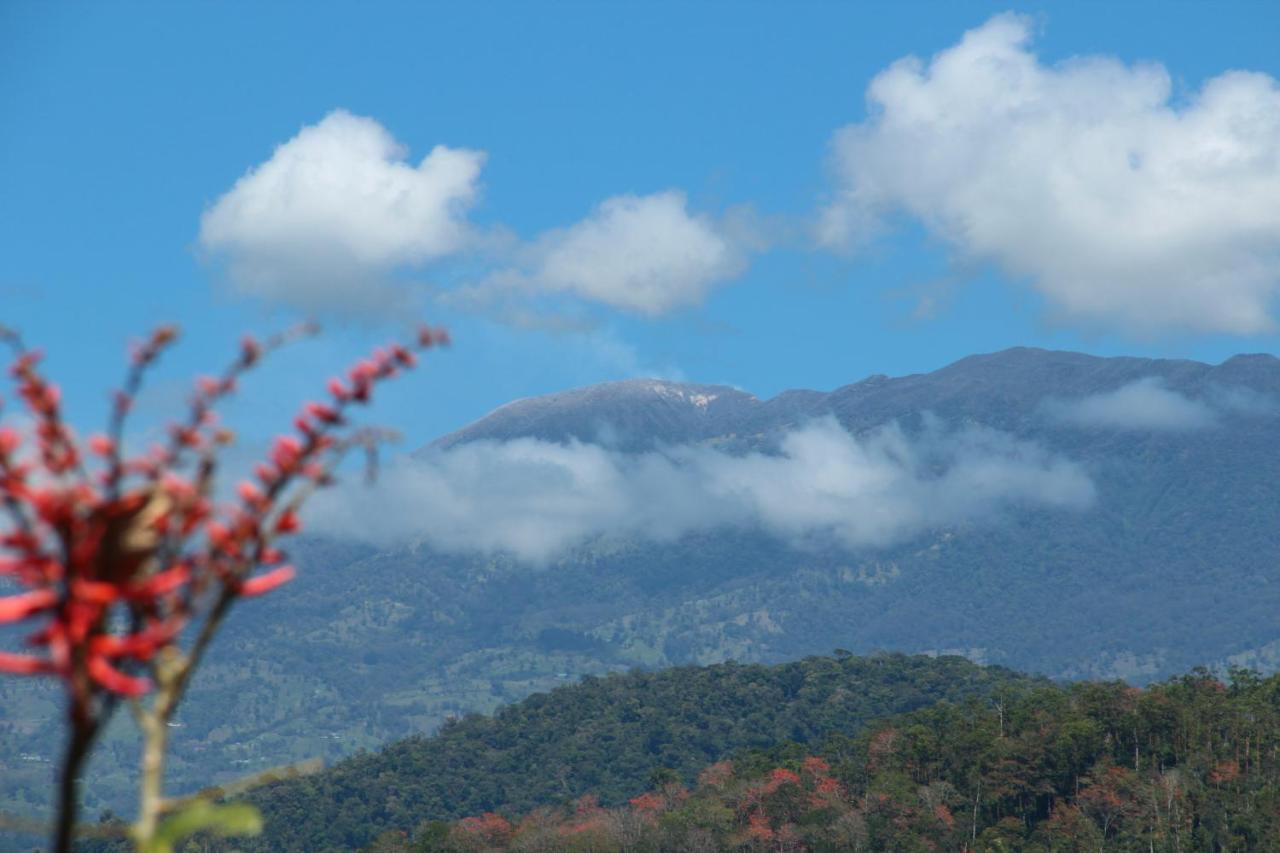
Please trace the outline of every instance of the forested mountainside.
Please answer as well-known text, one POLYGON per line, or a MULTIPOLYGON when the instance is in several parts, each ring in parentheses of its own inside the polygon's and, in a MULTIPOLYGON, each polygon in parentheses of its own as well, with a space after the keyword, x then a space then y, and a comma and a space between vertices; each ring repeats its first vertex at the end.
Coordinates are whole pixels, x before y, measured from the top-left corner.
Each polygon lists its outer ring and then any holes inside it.
POLYGON ((818 658, 771 666, 732 663, 593 678, 509 705, 491 717, 469 716, 448 725, 433 737, 408 739, 371 754, 351 758, 320 774, 281 782, 256 791, 251 799, 261 808, 268 828, 252 849, 314 851, 366 845, 386 829, 410 831, 424 820, 457 817, 500 809, 514 814, 592 793, 606 804, 621 804, 664 777, 692 779, 702 766, 745 749, 770 747, 782 740, 814 744, 837 732, 854 733, 872 719, 945 701, 961 702, 970 697, 982 702, 1048 683, 998 668, 981 668, 961 658, 887 656, 818 658))
MULTIPOLYGON (((668 542, 602 534, 536 566, 504 553, 486 555, 446 552, 421 537, 403 547, 314 538, 295 549, 300 574, 287 590, 234 612, 175 728, 172 780, 176 792, 306 758, 334 759, 411 734, 431 732, 450 716, 494 708, 591 674, 726 660, 776 662, 832 650, 945 652, 1057 677, 1120 677, 1138 685, 1193 668, 1235 662, 1271 671, 1280 659, 1280 547, 1274 507, 1280 504, 1280 360, 1244 355, 1215 366, 1186 361, 1110 358, 1022 349, 969 358, 933 373, 899 378, 874 377, 832 392, 792 391, 764 401, 731 389, 637 380, 513 403, 421 452, 423 458, 520 439, 600 441, 624 456, 664 447, 713 447, 731 454, 776 453, 779 436, 816 418, 831 417, 857 437, 896 421, 908 438, 927 430, 981 427, 1061 459, 1089 478, 1096 497, 1088 506, 1067 510, 1014 502, 989 516, 933 526, 894 544, 853 547, 821 539, 800 542, 742 525, 693 531, 668 542), (1134 387, 1157 393, 1115 397, 1134 387)), ((50 761, 57 753, 57 686, 30 680, 0 680, 0 810, 38 814, 50 791, 50 761)), ((136 749, 126 722, 111 731, 89 771, 88 810, 132 808, 132 784, 120 769, 132 767, 136 749)))
POLYGON ((940 703, 814 742, 781 744, 707 765, 693 780, 669 778, 625 804, 613 805, 589 794, 560 805, 517 814, 486 812, 453 823, 426 822, 410 832, 386 832, 368 850, 391 851, 867 851, 907 850, 1054 851, 1255 851, 1280 849, 1280 675, 1262 679, 1247 671, 1234 672, 1229 686, 1203 670, 1140 690, 1118 683, 1012 684, 999 697, 940 703))

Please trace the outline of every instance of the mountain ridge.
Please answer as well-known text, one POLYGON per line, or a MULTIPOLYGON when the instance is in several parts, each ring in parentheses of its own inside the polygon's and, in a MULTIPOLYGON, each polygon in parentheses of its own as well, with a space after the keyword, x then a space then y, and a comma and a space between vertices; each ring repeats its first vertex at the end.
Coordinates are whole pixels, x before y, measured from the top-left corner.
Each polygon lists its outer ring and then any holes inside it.
POLYGON ((1258 384, 1259 372, 1280 367, 1280 360, 1268 353, 1236 354, 1215 365, 1194 360, 1092 355, 1073 351, 1014 346, 1004 350, 967 356, 932 371, 892 377, 880 373, 825 391, 803 388, 786 389, 765 399, 731 386, 642 378, 603 382, 511 401, 464 426, 430 442, 419 453, 448 449, 473 441, 531 438, 557 442, 578 441, 634 451, 666 444, 698 443, 722 437, 713 431, 754 434, 772 432, 812 418, 833 414, 849 428, 864 429, 877 425, 880 397, 897 396, 894 405, 934 411, 963 396, 1000 387, 1017 390, 1021 398, 1044 396, 1045 387, 1056 384, 1064 396, 1086 396, 1154 376, 1195 398, 1211 382, 1264 386, 1250 390, 1280 393, 1280 372, 1258 384), (856 411, 859 405, 870 405, 867 413, 856 411), (645 407, 639 417, 628 409, 645 407))

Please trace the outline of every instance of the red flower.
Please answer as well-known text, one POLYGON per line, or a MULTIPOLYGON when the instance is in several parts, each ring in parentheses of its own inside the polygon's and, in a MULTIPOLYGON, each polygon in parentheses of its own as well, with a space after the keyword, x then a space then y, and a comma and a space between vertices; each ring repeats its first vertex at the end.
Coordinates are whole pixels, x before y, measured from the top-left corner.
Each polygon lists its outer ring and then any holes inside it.
POLYGON ((21 436, 14 427, 5 426, 0 428, 0 455, 8 456, 15 452, 21 444, 21 436))
POLYGON ((5 623, 18 621, 52 608, 57 602, 57 596, 54 590, 49 587, 0 599, 0 623, 5 623))
POLYGON ((32 656, 0 652, 0 672, 6 672, 14 674, 41 674, 48 673, 53 671, 52 665, 48 660, 32 656))
POLYGON ((340 379, 336 378, 329 379, 327 388, 330 394, 337 400, 341 402, 347 401, 350 397, 350 393, 340 379))
POLYGON ((304 410, 306 414, 321 423, 329 425, 335 425, 340 423, 341 419, 336 410, 328 406, 319 403, 311 402, 304 405, 304 410))
POLYGON ((239 590, 241 597, 252 597, 264 594, 292 580, 296 574, 295 570, 289 566, 282 566, 263 575, 244 581, 239 590))
POLYGON ((130 676, 113 667, 104 656, 96 655, 89 658, 87 668, 90 675, 97 683, 107 690, 126 696, 139 696, 151 690, 151 683, 149 679, 130 676))
POLYGON ((275 526, 276 533, 284 534, 293 533, 299 530, 301 526, 296 513, 292 509, 284 511, 277 520, 275 526))
POLYGON ((265 503, 266 497, 262 490, 250 481, 242 481, 237 488, 238 493, 244 503, 255 508, 259 507, 265 503))

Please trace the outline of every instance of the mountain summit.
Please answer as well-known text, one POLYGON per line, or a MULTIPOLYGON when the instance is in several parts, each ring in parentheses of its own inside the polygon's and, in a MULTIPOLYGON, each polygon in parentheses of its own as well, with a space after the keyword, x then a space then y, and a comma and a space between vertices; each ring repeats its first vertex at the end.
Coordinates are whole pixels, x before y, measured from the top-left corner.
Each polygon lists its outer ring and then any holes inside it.
POLYGON ((600 443, 623 449, 640 449, 662 444, 697 443, 723 434, 762 405, 756 397, 727 386, 691 384, 652 379, 634 379, 594 385, 553 394, 517 400, 503 405, 479 420, 432 443, 432 447, 445 449, 467 442, 527 437, 560 442, 571 440, 600 443))

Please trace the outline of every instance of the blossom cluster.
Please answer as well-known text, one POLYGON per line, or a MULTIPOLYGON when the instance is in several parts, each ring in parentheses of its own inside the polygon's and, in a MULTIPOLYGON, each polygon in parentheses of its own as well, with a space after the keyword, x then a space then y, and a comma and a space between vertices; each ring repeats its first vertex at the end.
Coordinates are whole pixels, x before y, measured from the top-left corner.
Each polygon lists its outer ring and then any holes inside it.
POLYGON ((109 430, 80 441, 63 416, 59 388, 44 377, 40 352, 26 349, 16 334, 0 328, 0 337, 17 352, 10 373, 30 419, 30 427, 0 426, 0 583, 23 590, 0 598, 0 623, 33 622, 26 653, 0 652, 0 672, 58 675, 70 690, 72 713, 89 714, 94 699, 145 694, 153 686, 146 669, 162 654, 177 653, 179 640, 199 616, 215 621, 237 599, 265 594, 295 575, 276 541, 299 530, 298 513, 302 500, 316 488, 331 483, 333 466, 344 451, 365 439, 348 429, 349 407, 368 402, 376 384, 415 366, 418 352, 449 341, 443 329, 422 329, 412 346, 391 345, 356 363, 344 376, 330 379, 324 401, 306 403, 293 422, 294 432, 278 437, 250 480, 239 483, 234 501, 217 501, 214 491, 220 451, 233 437, 219 425, 215 406, 235 390, 240 377, 274 348, 313 329, 304 326, 263 341, 246 336, 232 364, 219 376, 197 379, 186 418, 170 426, 164 440, 135 455, 125 454, 124 425, 148 369, 177 338, 177 329, 165 325, 135 347, 124 386, 114 395, 109 430))

